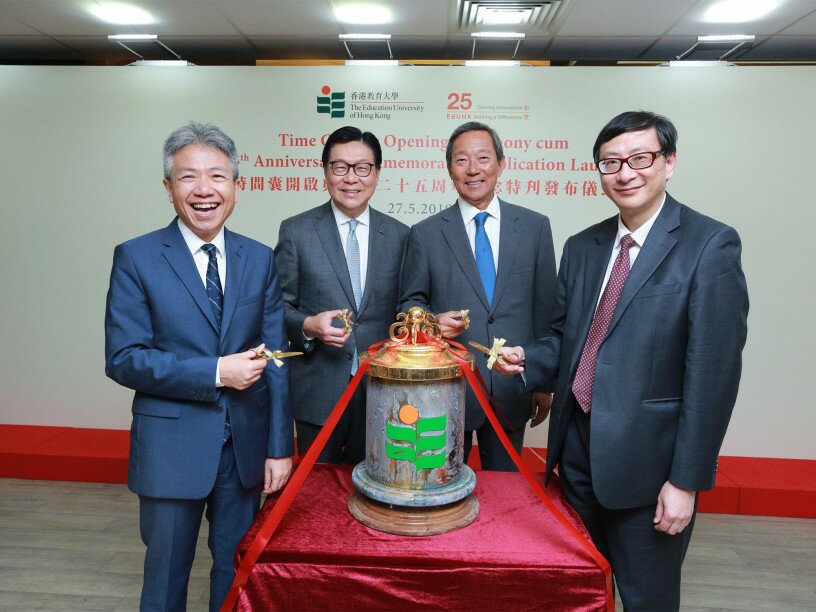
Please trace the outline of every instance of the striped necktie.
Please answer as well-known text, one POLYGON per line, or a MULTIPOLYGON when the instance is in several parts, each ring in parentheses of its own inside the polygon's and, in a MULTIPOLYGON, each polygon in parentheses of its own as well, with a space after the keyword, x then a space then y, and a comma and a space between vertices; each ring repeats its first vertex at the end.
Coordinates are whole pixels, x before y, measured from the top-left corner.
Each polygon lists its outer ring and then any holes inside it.
POLYGON ((206 274, 206 289, 208 298, 211 304, 219 332, 221 326, 223 306, 223 291, 218 270, 215 245, 208 243, 200 247, 208 253, 209 261, 206 274))

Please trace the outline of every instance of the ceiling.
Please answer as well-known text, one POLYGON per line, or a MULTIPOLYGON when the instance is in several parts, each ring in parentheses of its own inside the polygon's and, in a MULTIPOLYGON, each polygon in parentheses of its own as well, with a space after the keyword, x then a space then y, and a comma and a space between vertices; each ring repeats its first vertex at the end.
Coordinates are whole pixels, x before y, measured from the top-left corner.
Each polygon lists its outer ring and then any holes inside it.
MULTIPOLYGON (((118 26, 105 23, 88 13, 87 6, 101 0, 0 0, 0 64, 33 64, 125 65, 138 58, 106 38, 110 34, 143 33, 158 34, 160 40, 186 60, 201 65, 248 65, 260 60, 325 60, 349 58, 337 34, 382 32, 392 34, 391 46, 395 60, 459 60, 472 58, 471 30, 502 29, 526 32, 517 60, 548 60, 554 64, 608 64, 620 61, 670 61, 691 47, 699 34, 752 34, 757 36, 752 47, 741 49, 727 59, 742 62, 816 62, 816 0, 779 0, 781 6, 760 20, 739 24, 706 23, 702 17, 714 0, 554 0, 550 2, 518 2, 514 4, 540 5, 536 22, 521 26, 485 27, 468 23, 468 0, 371 0, 390 9, 394 18, 389 24, 360 26, 340 23, 333 11, 343 4, 367 0, 123 0, 147 10, 158 20, 154 25, 118 26)), ((510 59, 516 45, 506 41, 479 41, 475 49, 475 59, 510 59)), ((388 50, 384 42, 359 42, 348 45, 355 59, 388 59, 388 50)), ((174 59, 172 55, 155 43, 127 43, 146 59, 174 59)), ((714 61, 734 44, 700 47, 685 59, 714 61)))

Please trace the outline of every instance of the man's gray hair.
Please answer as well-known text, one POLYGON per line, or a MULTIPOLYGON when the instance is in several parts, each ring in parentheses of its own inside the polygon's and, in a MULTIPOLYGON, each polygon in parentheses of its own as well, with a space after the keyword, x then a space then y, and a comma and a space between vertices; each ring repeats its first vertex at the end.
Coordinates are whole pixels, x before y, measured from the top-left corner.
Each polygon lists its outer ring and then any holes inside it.
POLYGON ((452 164, 452 155, 453 143, 458 137, 467 132, 476 131, 483 131, 489 133, 492 139, 494 148, 498 161, 501 162, 504 158, 503 147, 499 136, 495 130, 489 126, 483 123, 474 121, 462 124, 455 129, 448 140, 445 154, 447 167, 450 168, 452 164))
POLYGON ((191 145, 201 145, 214 148, 222 152, 229 158, 233 172, 233 180, 237 180, 239 176, 238 166, 239 160, 234 141, 219 128, 211 124, 204 124, 196 122, 192 122, 174 131, 166 140, 163 147, 164 178, 168 181, 172 180, 173 163, 175 154, 184 147, 191 145))

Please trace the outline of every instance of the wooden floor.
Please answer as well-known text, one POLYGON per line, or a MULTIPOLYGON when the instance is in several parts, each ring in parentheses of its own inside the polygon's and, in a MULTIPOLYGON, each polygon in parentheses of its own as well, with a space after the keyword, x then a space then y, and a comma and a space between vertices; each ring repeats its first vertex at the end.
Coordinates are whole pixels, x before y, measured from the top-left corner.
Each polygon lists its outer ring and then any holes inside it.
MULTIPOLYGON (((137 498, 122 485, 0 479, 0 610, 137 610, 144 550, 138 534, 137 498)), ((684 568, 683 611, 726 610, 816 611, 816 520, 700 514, 684 568)), ((189 610, 206 610, 208 598, 209 552, 202 534, 189 586, 189 610)))

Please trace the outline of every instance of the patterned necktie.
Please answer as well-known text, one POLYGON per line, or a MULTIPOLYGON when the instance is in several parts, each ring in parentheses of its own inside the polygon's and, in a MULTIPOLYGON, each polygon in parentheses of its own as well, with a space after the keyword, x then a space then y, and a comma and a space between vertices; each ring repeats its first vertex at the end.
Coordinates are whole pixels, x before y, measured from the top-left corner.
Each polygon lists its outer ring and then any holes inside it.
MULTIPOLYGON (((214 244, 206 243, 201 248, 208 253, 209 260, 206 275, 206 291, 214 313, 219 333, 221 328, 223 305, 223 292, 218 269, 216 255, 216 248, 214 244)), ((223 438, 223 443, 225 443, 231 438, 231 426, 228 406, 224 405, 225 413, 225 424, 223 438)), ((224 394, 219 392, 218 403, 221 404, 224 399, 224 394)))
POLYGON ((488 212, 484 211, 477 214, 474 219, 476 225, 475 244, 475 257, 477 266, 487 298, 488 304, 491 304, 493 299, 496 280, 496 270, 492 250, 489 239, 485 230, 485 223, 488 216, 488 212))
MULTIPOLYGON (((350 220, 346 246, 346 258, 352 286, 356 309, 359 309, 362 294, 361 279, 360 249, 356 234, 356 228, 359 222, 358 220, 350 220)), ((351 374, 354 375, 358 369, 356 344, 354 345, 351 368, 351 374)), ((349 340, 354 344, 354 339, 349 340)))
POLYGON ((209 259, 206 275, 206 289, 208 298, 211 304, 219 332, 221 327, 223 304, 223 292, 217 265, 215 245, 209 243, 202 245, 202 249, 207 252, 209 259))
POLYGON ((572 387, 573 392, 583 411, 588 414, 591 409, 597 354, 600 345, 606 335, 621 292, 630 271, 629 249, 636 243, 628 233, 620 239, 620 251, 614 262, 609 279, 591 324, 581 356, 572 387))

